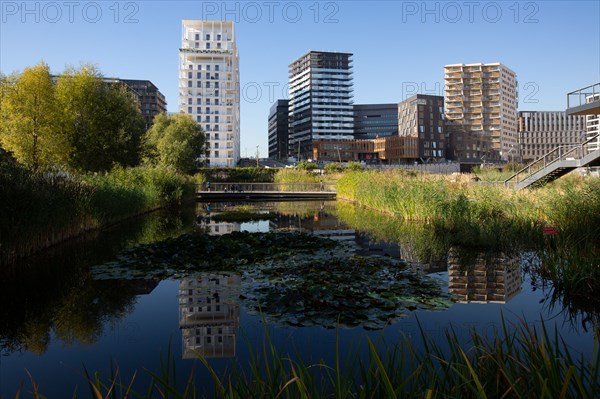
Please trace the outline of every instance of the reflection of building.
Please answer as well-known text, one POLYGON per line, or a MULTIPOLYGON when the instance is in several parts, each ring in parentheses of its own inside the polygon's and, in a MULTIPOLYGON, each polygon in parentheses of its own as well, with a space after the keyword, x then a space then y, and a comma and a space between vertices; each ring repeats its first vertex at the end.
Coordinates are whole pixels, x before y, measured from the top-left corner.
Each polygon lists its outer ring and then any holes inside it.
POLYGON ((182 331, 182 355, 184 359, 195 358, 200 355, 207 358, 216 357, 234 357, 236 350, 236 334, 239 327, 240 308, 238 303, 234 302, 235 290, 240 287, 241 279, 240 275, 231 275, 207 273, 196 279, 185 279, 180 282, 179 293, 179 324, 182 331))
POLYGON ((479 302, 483 303, 492 302, 498 302, 503 303, 507 302, 521 290, 522 278, 519 257, 509 257, 504 254, 478 254, 474 262, 470 262, 468 265, 462 264, 456 252, 451 250, 448 257, 449 292, 457 297, 458 302, 479 302))

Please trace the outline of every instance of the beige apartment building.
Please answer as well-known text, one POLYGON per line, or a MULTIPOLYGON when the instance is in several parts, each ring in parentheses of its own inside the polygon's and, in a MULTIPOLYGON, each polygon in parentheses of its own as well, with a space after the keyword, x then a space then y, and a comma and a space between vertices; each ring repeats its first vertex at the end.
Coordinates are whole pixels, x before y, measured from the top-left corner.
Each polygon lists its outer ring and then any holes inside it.
POLYGON ((445 66, 445 115, 450 141, 448 158, 456 160, 476 162, 498 160, 509 160, 510 156, 517 150, 518 142, 517 127, 517 109, 518 101, 517 78, 515 72, 501 63, 452 64, 445 66))
POLYGON ((564 111, 522 111, 518 113, 519 129, 519 153, 515 155, 515 159, 524 163, 528 163, 541 157, 559 146, 575 145, 584 141, 586 136, 586 115, 569 115, 564 111))

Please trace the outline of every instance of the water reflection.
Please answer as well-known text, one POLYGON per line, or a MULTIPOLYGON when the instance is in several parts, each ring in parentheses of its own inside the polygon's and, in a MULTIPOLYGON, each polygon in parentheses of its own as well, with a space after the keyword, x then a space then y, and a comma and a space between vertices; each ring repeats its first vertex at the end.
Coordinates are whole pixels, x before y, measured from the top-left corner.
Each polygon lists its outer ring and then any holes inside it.
POLYGON ((461 258, 458 251, 451 249, 448 258, 449 292, 454 295, 459 303, 467 303, 471 302, 484 303, 494 302, 499 303, 506 303, 521 291, 522 281, 521 265, 519 256, 510 256, 504 253, 489 253, 483 252, 475 254, 471 261, 466 261, 461 258))
POLYGON ((194 359, 200 356, 207 358, 233 357, 236 353, 236 335, 239 328, 240 306, 236 299, 239 295, 241 276, 236 274, 226 274, 204 273, 199 278, 181 280, 179 286, 179 325, 182 332, 182 359, 194 359))

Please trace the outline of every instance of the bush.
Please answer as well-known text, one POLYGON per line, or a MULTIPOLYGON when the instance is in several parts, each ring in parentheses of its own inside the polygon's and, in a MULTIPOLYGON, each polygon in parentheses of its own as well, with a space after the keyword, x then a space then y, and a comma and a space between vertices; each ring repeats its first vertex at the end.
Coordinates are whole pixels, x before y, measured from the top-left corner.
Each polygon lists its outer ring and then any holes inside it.
POLYGON ((350 162, 345 166, 344 170, 347 171, 361 171, 364 169, 361 163, 355 162, 350 162))
POLYGON ((313 171, 319 168, 317 164, 306 161, 301 161, 297 163, 296 168, 300 170, 309 171, 313 171))
POLYGON ((333 174, 341 172, 342 170, 341 166, 337 163, 329 163, 325 165, 324 169, 326 174, 333 174))

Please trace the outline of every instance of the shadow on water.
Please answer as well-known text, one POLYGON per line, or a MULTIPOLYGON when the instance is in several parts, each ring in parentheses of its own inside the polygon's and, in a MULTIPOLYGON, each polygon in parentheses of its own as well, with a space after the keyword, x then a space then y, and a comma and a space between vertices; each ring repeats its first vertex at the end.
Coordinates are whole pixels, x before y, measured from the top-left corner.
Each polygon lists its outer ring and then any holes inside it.
POLYGON ((67 345, 77 342, 87 344, 94 343, 109 321, 122 318, 130 312, 136 303, 136 296, 151 292, 159 282, 154 280, 120 281, 97 281, 92 278, 90 266, 112 259, 118 252, 131 245, 159 240, 193 229, 195 212, 191 207, 178 211, 160 211, 115 226, 109 229, 90 233, 23 260, 9 269, 2 270, 0 281, 0 301, 2 308, 0 319, 0 347, 3 355, 18 351, 29 351, 41 355, 48 349, 52 335, 67 345))

